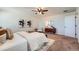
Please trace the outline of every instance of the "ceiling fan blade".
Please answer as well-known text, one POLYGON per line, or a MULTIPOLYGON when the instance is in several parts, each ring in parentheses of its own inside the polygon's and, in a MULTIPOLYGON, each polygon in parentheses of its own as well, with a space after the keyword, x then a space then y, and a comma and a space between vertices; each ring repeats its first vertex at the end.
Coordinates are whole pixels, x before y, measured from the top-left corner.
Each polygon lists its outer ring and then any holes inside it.
POLYGON ((44 12, 42 12, 40 13, 44 15, 44 12))
POLYGON ((43 12, 47 12, 49 10, 43 10, 43 12))
POLYGON ((38 12, 41 12, 41 9, 37 9, 38 12))

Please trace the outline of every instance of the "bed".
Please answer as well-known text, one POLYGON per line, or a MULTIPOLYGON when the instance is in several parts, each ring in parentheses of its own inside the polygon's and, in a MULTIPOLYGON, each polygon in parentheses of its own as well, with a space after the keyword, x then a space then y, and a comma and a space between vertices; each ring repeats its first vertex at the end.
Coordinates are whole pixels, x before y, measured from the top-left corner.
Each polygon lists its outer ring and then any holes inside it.
POLYGON ((27 50, 31 51, 47 51, 48 48, 55 43, 55 40, 47 38, 46 38, 45 34, 36 32, 30 33, 28 33, 23 31, 21 32, 17 32, 17 34, 25 38, 26 39, 28 44, 27 44, 29 48, 30 45, 30 49, 27 50))
POLYGON ((0 51, 47 51, 48 48, 53 44, 54 44, 55 40, 50 39, 45 37, 46 36, 42 33, 32 32, 34 33, 29 33, 22 31, 20 32, 13 33, 14 37, 13 36, 12 40, 7 40, 4 44, 0 45, 0 51))

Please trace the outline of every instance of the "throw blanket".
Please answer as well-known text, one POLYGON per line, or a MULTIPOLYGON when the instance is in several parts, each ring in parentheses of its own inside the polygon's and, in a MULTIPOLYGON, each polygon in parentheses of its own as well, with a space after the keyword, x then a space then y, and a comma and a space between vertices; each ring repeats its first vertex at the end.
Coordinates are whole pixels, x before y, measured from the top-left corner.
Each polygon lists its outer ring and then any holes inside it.
POLYGON ((28 33, 23 31, 21 32, 17 32, 20 36, 24 37, 28 42, 30 47, 30 50, 35 51, 33 50, 38 50, 43 47, 44 44, 48 42, 48 40, 44 34, 42 33, 35 32, 31 33, 28 33))

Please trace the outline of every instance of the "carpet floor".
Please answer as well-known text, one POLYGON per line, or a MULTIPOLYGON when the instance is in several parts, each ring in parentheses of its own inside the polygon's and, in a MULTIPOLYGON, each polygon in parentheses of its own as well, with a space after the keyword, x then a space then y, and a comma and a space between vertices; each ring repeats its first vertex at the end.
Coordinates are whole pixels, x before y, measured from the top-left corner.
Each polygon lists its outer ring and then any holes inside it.
POLYGON ((52 47, 49 47, 48 51, 79 51, 79 44, 77 39, 75 38, 70 37, 62 35, 52 34, 50 34, 46 33, 48 38, 56 40, 54 41, 56 42, 52 45, 50 46, 52 47))

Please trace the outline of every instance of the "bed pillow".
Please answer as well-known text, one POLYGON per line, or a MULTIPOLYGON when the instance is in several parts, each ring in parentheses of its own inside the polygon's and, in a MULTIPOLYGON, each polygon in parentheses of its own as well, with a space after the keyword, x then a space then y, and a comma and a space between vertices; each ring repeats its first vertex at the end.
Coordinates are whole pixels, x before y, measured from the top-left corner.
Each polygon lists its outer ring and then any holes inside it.
POLYGON ((13 34, 12 30, 7 28, 6 31, 6 38, 10 40, 13 39, 13 34))
POLYGON ((1 35, 0 36, 0 44, 2 44, 6 42, 6 33, 1 35))

